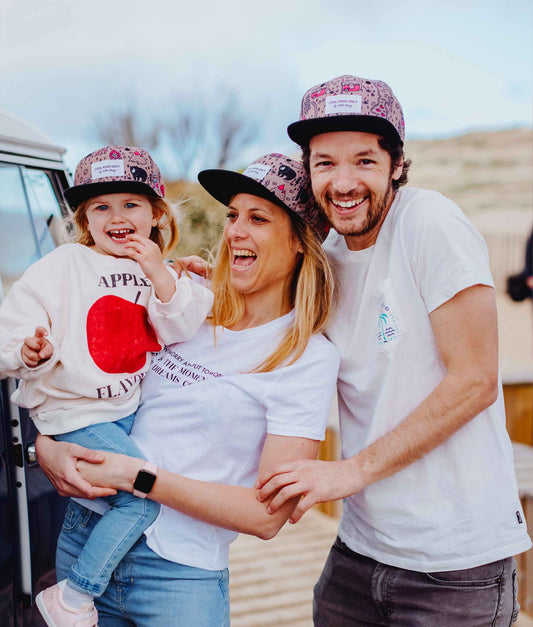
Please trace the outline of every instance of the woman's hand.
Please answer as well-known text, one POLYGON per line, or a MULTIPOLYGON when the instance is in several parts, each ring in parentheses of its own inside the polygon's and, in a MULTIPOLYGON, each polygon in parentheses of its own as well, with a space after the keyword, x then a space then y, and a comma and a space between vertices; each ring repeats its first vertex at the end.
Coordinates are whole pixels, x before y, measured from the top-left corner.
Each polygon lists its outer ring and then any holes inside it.
POLYGON ((203 277, 208 280, 211 276, 213 266, 199 256, 193 255, 182 257, 177 259, 173 258, 166 259, 166 263, 175 270, 179 277, 183 271, 188 271, 203 277))
POLYGON ((82 459, 79 460, 76 465, 78 471, 83 479, 90 484, 130 492, 133 490, 133 484, 139 471, 146 462, 142 459, 131 457, 125 455, 107 452, 102 452, 103 462, 96 465, 82 459))
POLYGON ((79 497, 92 499, 116 494, 116 490, 105 487, 93 486, 78 473, 76 465, 82 459, 90 465, 99 465, 103 463, 104 457, 102 453, 88 449, 72 443, 60 442, 39 434, 36 441, 36 448, 39 464, 57 491, 62 496, 79 497))

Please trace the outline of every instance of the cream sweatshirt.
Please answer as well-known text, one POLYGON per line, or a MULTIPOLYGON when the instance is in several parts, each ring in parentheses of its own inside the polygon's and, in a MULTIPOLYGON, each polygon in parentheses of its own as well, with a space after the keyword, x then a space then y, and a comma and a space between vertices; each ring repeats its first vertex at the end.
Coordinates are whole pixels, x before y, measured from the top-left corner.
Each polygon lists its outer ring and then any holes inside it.
POLYGON ((194 336, 212 306, 213 294, 209 289, 185 276, 180 278, 169 268, 176 281, 176 291, 170 303, 163 303, 157 299, 139 264, 131 259, 102 255, 81 244, 64 244, 31 266, 11 288, 0 308, 0 377, 10 376, 22 379, 12 398, 17 405, 28 408, 38 430, 46 435, 69 432, 92 424, 120 419, 136 411, 140 396, 140 384, 149 366, 151 353, 159 351, 163 345, 188 340, 194 336), (54 356, 36 368, 28 368, 21 359, 21 349, 25 337, 34 335, 36 326, 44 326, 50 334, 46 337, 54 347, 54 356))

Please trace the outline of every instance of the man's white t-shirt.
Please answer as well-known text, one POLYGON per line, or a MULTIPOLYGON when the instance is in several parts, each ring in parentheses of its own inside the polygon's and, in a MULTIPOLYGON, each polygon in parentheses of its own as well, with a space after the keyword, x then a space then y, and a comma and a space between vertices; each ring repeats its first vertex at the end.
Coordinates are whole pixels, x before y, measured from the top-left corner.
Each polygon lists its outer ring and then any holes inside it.
MULTIPOLYGON (((256 479, 262 448, 267 434, 323 440, 338 371, 339 351, 322 335, 312 336, 304 353, 294 364, 265 373, 251 373, 276 347, 293 317, 292 313, 264 325, 236 332, 218 327, 215 343, 213 326, 205 323, 193 340, 166 347, 155 356, 142 386, 142 397, 131 436, 150 461, 165 469, 199 480, 252 487, 256 479)), ((194 519, 163 505, 158 519, 146 532, 148 545, 161 557, 179 563, 211 570, 227 568, 229 543, 239 534, 194 519)))
MULTIPOLYGON (((349 251, 343 238, 333 231, 324 246, 339 275, 340 303, 327 335, 342 353, 338 385, 340 426, 343 458, 351 457, 396 427, 435 389, 447 372, 436 346, 429 314, 460 291, 477 284, 493 286, 485 243, 457 206, 439 193, 414 189, 399 190, 373 247, 360 251, 349 251)), ((506 430, 501 384, 497 401, 427 455, 397 473, 370 486, 344 501, 344 510, 339 530, 340 539, 352 549, 388 565, 424 572, 470 568, 520 553, 531 545, 517 492, 511 445, 506 430)))

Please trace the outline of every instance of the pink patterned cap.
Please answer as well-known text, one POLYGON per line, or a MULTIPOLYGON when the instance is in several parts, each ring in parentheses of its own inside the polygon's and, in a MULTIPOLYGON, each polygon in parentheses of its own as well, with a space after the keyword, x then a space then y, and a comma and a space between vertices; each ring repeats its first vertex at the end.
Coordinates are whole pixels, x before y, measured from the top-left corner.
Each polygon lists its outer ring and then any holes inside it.
POLYGON ((404 143, 405 137, 405 127, 403 114, 400 104, 390 88, 385 82, 348 75, 344 75, 313 87, 304 94, 302 101, 299 121, 288 126, 288 133, 291 139, 302 146, 306 145, 313 136, 321 133, 339 131, 362 131, 391 137, 404 143))
POLYGON ((227 206, 235 195, 242 193, 250 194, 264 198, 280 206, 290 213, 294 213, 310 225, 321 241, 325 239, 329 230, 329 223, 317 205, 312 194, 310 182, 302 163, 289 158, 283 154, 273 153, 261 157, 248 166, 242 173, 227 170, 215 169, 201 171, 198 175, 198 179, 202 186, 217 200, 227 206))
POLYGON ((162 183, 160 170, 148 152, 144 149, 132 146, 106 146, 82 158, 75 170, 74 185, 65 191, 65 197, 73 208, 89 198, 103 194, 125 192, 142 194, 160 197, 164 197, 164 187, 162 183))

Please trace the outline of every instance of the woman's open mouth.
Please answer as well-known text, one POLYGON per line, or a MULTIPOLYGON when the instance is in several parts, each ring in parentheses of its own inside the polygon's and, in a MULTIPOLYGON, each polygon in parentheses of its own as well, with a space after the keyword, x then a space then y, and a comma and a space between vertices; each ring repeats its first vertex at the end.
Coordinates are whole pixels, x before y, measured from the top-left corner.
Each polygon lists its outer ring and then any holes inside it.
POLYGON ((245 269, 251 266, 255 261, 257 257, 256 253, 248 249, 233 249, 232 252, 233 253, 232 268, 245 269))

